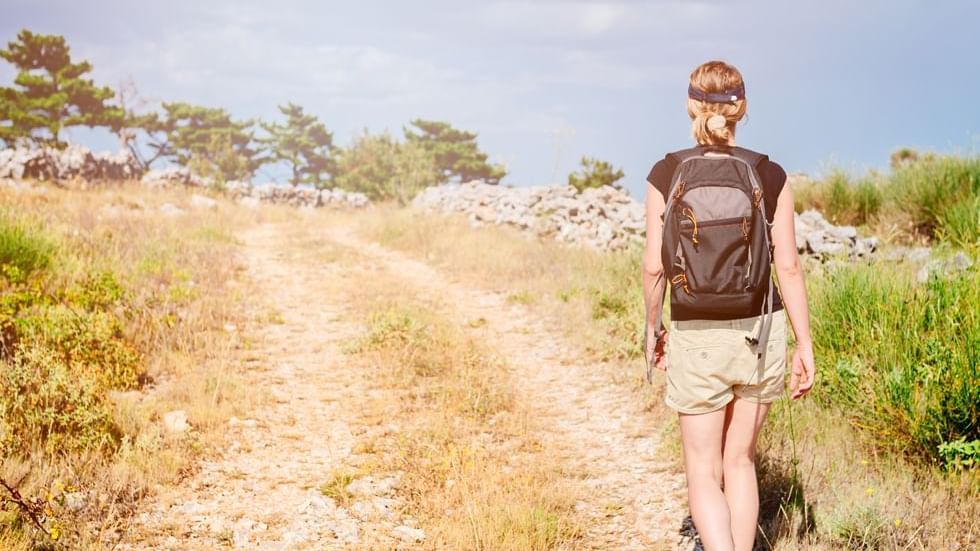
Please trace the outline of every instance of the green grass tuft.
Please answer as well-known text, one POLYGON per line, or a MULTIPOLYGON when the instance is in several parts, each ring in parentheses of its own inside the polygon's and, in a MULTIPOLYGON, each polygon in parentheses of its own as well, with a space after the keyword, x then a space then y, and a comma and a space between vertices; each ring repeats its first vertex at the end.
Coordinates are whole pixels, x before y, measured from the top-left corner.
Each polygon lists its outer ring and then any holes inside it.
POLYGON ((5 213, 0 212, 0 278, 4 278, 10 283, 16 284, 25 282, 29 277, 49 267, 55 247, 51 241, 41 234, 28 228, 24 224, 15 221, 5 213))

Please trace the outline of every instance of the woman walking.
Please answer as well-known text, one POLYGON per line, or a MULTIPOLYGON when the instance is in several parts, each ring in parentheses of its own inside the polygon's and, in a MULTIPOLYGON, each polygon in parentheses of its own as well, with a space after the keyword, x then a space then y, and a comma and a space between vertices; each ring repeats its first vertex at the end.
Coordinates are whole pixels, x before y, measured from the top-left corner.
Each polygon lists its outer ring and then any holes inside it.
POLYGON ((678 413, 691 516, 706 551, 752 551, 759 515, 759 498, 755 467, 755 443, 772 402, 783 394, 786 363, 787 314, 796 339, 789 384, 790 399, 803 398, 813 385, 815 373, 806 291, 795 242, 792 197, 783 168, 763 154, 735 146, 735 128, 746 112, 745 86, 740 71, 722 61, 708 61, 691 72, 687 103, 697 147, 669 153, 654 165, 648 177, 646 245, 643 284, 648 315, 646 331, 654 337, 645 343, 648 360, 667 375, 666 405, 678 413), (667 278, 671 280, 671 319, 669 331, 659 322, 667 278), (770 277, 773 264, 778 280, 778 294, 770 277))

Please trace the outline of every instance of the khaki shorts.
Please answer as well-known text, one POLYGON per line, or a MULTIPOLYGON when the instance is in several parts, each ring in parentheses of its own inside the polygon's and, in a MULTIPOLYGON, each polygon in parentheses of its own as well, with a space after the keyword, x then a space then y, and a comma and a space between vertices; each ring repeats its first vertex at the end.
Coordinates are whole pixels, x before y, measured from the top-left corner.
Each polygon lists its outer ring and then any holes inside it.
POLYGON ((756 336, 762 316, 731 320, 687 320, 671 322, 667 341, 667 391, 664 399, 667 406, 681 413, 704 413, 716 410, 728 404, 735 397, 758 403, 770 403, 779 398, 783 392, 786 363, 787 330, 784 309, 773 312, 771 330, 763 369, 759 364, 758 357, 751 351, 745 337, 756 336))

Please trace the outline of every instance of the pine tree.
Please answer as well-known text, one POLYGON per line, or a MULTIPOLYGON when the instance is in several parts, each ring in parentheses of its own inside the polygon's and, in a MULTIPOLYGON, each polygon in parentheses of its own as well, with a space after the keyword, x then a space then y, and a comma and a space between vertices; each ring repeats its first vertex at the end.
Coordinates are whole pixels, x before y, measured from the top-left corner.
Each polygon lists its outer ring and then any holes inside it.
POLYGON ((88 61, 72 62, 69 48, 63 36, 35 34, 24 28, 17 36, 16 40, 8 43, 7 49, 0 51, 0 56, 15 66, 18 71, 13 87, 0 88, 0 138, 9 144, 20 138, 36 139, 58 147, 65 145, 60 136, 62 128, 82 125, 92 127, 107 126, 115 132, 123 122, 124 112, 118 107, 105 104, 115 96, 112 88, 96 86, 91 79, 83 77, 93 69, 88 61), (38 136, 38 131, 46 131, 47 135, 38 136))
POLYGON ((262 128, 270 135, 257 140, 268 148, 270 162, 284 162, 290 165, 292 173, 290 181, 294 186, 304 182, 320 188, 328 183, 335 169, 335 164, 331 156, 333 149, 332 135, 315 115, 305 113, 301 106, 290 103, 277 107, 286 118, 285 124, 271 123, 261 123, 262 128))
POLYGON ((439 169, 443 175, 443 182, 455 177, 462 182, 479 179, 491 184, 497 184, 507 173, 500 165, 492 165, 487 162, 488 155, 480 151, 476 142, 477 134, 456 129, 444 122, 416 119, 410 123, 418 130, 418 134, 409 129, 404 129, 406 140, 410 143, 415 143, 432 154, 439 169))
POLYGON ((572 186, 580 192, 587 188, 596 188, 608 185, 615 187, 620 187, 615 183, 624 177, 624 172, 620 169, 614 169, 613 165, 608 162, 594 158, 583 156, 580 162, 582 169, 577 173, 570 173, 568 179, 568 185, 572 186))
POLYGON ((140 124, 150 137, 149 147, 157 152, 154 157, 167 157, 184 166, 194 165, 197 170, 217 177, 224 181, 250 179, 256 170, 266 161, 254 145, 254 120, 234 121, 228 112, 220 108, 211 108, 176 102, 172 103, 163 102, 164 116, 153 115, 144 119, 140 124))

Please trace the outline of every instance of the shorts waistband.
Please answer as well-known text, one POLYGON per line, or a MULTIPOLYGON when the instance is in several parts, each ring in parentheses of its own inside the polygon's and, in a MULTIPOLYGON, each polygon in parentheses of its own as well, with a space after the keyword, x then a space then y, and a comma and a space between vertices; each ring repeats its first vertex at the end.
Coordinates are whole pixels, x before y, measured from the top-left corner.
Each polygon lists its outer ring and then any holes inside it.
MULTIPOLYGON (((689 329, 732 329, 749 330, 762 320, 763 315, 761 314, 756 316, 726 320, 713 320, 699 319, 671 321, 671 327, 681 331, 689 329)), ((784 309, 780 309, 772 312, 773 320, 785 315, 784 309)))

